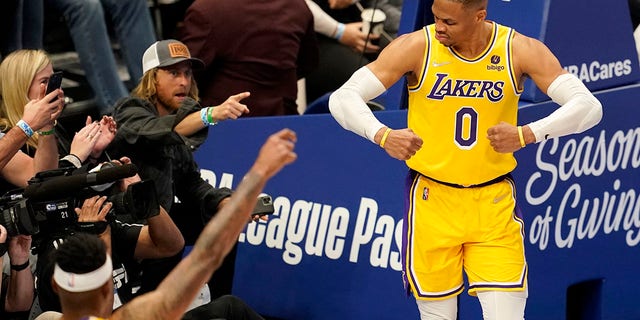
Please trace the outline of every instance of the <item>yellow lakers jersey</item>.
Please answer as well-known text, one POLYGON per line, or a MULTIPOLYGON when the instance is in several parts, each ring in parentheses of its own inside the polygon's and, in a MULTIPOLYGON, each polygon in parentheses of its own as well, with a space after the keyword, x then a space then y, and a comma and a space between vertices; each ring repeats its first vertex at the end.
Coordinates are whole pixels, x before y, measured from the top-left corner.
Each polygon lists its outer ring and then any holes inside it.
POLYGON ((426 40, 423 67, 417 84, 409 87, 408 127, 424 140, 423 146, 414 156, 407 161, 408 166, 424 175, 441 181, 463 185, 479 184, 488 181, 512 171, 517 165, 512 153, 498 153, 493 150, 487 137, 487 129, 503 121, 515 125, 517 122, 518 100, 522 91, 517 86, 513 68, 511 43, 514 31, 510 28, 494 23, 491 40, 486 49, 476 57, 470 58, 461 56, 452 48, 443 46, 435 37, 435 25, 425 26, 423 30, 426 40))

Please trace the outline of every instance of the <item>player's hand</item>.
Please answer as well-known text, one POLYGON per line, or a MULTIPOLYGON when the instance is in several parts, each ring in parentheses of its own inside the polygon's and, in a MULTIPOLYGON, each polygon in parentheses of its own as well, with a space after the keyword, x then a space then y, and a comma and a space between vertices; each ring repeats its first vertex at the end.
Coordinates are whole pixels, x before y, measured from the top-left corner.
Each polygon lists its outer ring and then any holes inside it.
MULTIPOLYGON (((383 148, 392 157, 401 160, 408 160, 420 149, 424 141, 409 128, 404 128, 406 129, 391 130, 388 135, 383 148)), ((387 128, 385 127, 379 130, 374 139, 379 145, 383 135, 387 128)))
POLYGON ((242 100, 250 96, 250 92, 243 92, 238 94, 230 96, 226 101, 219 105, 213 108, 212 113, 212 118, 217 122, 229 119, 237 119, 243 114, 249 113, 248 107, 240 102, 242 100))
POLYGON ((497 152, 502 153, 511 153, 516 151, 522 148, 520 142, 519 135, 517 127, 511 124, 505 122, 501 122, 493 127, 490 127, 487 131, 487 136, 493 149, 497 152))
POLYGON ((289 129, 282 129, 282 130, 270 136, 260 149, 259 154, 251 170, 265 176, 266 178, 270 178, 282 169, 286 165, 291 163, 297 159, 297 154, 293 151, 297 138, 295 132, 289 129))

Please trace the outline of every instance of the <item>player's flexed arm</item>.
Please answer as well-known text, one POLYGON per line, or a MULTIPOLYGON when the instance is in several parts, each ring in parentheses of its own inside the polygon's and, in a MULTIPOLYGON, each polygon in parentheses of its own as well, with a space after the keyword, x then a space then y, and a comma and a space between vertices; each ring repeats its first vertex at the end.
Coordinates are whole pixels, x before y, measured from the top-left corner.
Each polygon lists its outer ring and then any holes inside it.
POLYGON ((356 71, 348 81, 331 95, 329 103, 331 114, 342 127, 355 133, 383 147, 391 157, 402 160, 407 160, 417 152, 422 145, 422 139, 415 134, 410 128, 392 130, 380 122, 373 114, 366 104, 366 102, 376 97, 406 74, 410 85, 415 80, 415 74, 419 74, 422 63, 422 55, 424 51, 425 41, 421 31, 398 37, 382 51, 377 60, 356 71))
POLYGON ((602 105, 578 78, 564 70, 555 55, 541 41, 516 33, 513 44, 514 66, 521 85, 526 77, 530 77, 541 91, 545 92, 553 101, 561 106, 547 117, 522 126, 520 134, 518 127, 505 123, 500 123, 488 129, 487 136, 496 152, 513 152, 531 143, 575 133, 580 133, 596 125, 602 119, 602 105), (519 136, 522 135, 522 142, 519 136))

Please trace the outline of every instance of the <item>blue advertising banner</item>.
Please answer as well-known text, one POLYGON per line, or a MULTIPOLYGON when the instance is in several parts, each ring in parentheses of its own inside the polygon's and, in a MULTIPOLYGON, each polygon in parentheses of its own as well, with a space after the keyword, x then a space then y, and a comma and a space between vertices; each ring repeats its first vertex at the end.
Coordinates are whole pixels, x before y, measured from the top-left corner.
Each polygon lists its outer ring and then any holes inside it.
MULTIPOLYGON (((521 33, 544 42, 558 58, 563 67, 569 72, 579 77, 591 91, 615 87, 635 82, 640 79, 639 64, 628 5, 626 1, 580 0, 543 0, 539 1, 505 0, 489 0, 488 19, 512 27, 521 33)), ((523 100, 537 102, 549 99, 529 80, 522 95, 523 100)))
MULTIPOLYGON (((215 186, 236 187, 253 161, 261 145, 270 134, 288 126, 298 133, 297 161, 284 169, 266 185, 265 192, 273 197, 276 211, 267 222, 250 223, 240 237, 233 292, 263 314, 284 319, 419 319, 414 299, 407 296, 402 285, 400 248, 403 222, 403 185, 407 168, 403 162, 392 159, 381 148, 340 127, 329 114, 314 115, 244 119, 223 122, 211 128, 208 140, 195 154, 204 178, 215 186)), ((529 273, 529 296, 526 319, 565 319, 567 287, 585 280, 605 278, 601 299, 603 319, 639 319, 640 315, 636 292, 640 281, 635 275, 640 261, 640 200, 638 188, 640 180, 640 122, 633 112, 638 108, 630 101, 640 101, 640 85, 600 92, 597 96, 604 104, 604 118, 600 124, 584 133, 531 145, 515 154, 519 163, 514 175, 518 188, 518 202, 525 216, 529 273)), ((523 124, 545 116, 557 107, 551 103, 522 105, 519 120, 523 124)), ((460 319, 481 319, 480 307, 476 299, 463 292, 460 303, 460 319)), ((382 111, 375 113, 381 121, 393 128, 406 127, 406 111, 382 111)))
MULTIPOLYGON (((555 54, 564 68, 581 79, 590 90, 600 90, 633 83, 640 80, 640 68, 633 35, 633 30, 627 1, 579 0, 538 0, 534 1, 516 0, 489 0, 487 19, 513 28, 520 33, 544 42, 555 54)), ((424 25, 432 23, 431 6, 432 0, 404 1, 399 35, 419 29, 424 25)), ((387 109, 406 109, 406 85, 404 80, 391 87, 381 100, 387 109)), ((521 99, 524 101, 539 102, 550 99, 539 90, 531 80, 527 80, 521 99)))

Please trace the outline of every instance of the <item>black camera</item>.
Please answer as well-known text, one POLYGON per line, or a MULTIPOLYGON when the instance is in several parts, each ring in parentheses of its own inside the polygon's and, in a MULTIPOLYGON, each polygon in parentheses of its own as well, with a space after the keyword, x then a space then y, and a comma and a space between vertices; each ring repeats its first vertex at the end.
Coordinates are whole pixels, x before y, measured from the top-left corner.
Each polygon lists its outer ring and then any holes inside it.
POLYGON ((39 224, 26 199, 23 199, 21 194, 12 193, 12 190, 0 198, 0 225, 4 226, 7 231, 9 237, 21 234, 31 235, 39 233, 39 224))
POLYGON ((26 188, 11 191, 0 198, 0 224, 6 228, 9 236, 21 234, 30 235, 42 234, 43 236, 58 237, 64 236, 78 229, 78 217, 74 209, 82 206, 83 200, 96 195, 107 196, 107 201, 114 203, 111 210, 106 219, 113 219, 118 215, 128 215, 137 220, 146 219, 159 213, 159 206, 153 181, 141 181, 129 185, 126 191, 120 192, 117 188, 116 181, 137 174, 137 168, 132 164, 117 166, 110 164, 101 166, 98 171, 90 172, 84 172, 71 168, 63 168, 40 172, 30 180, 26 188))

